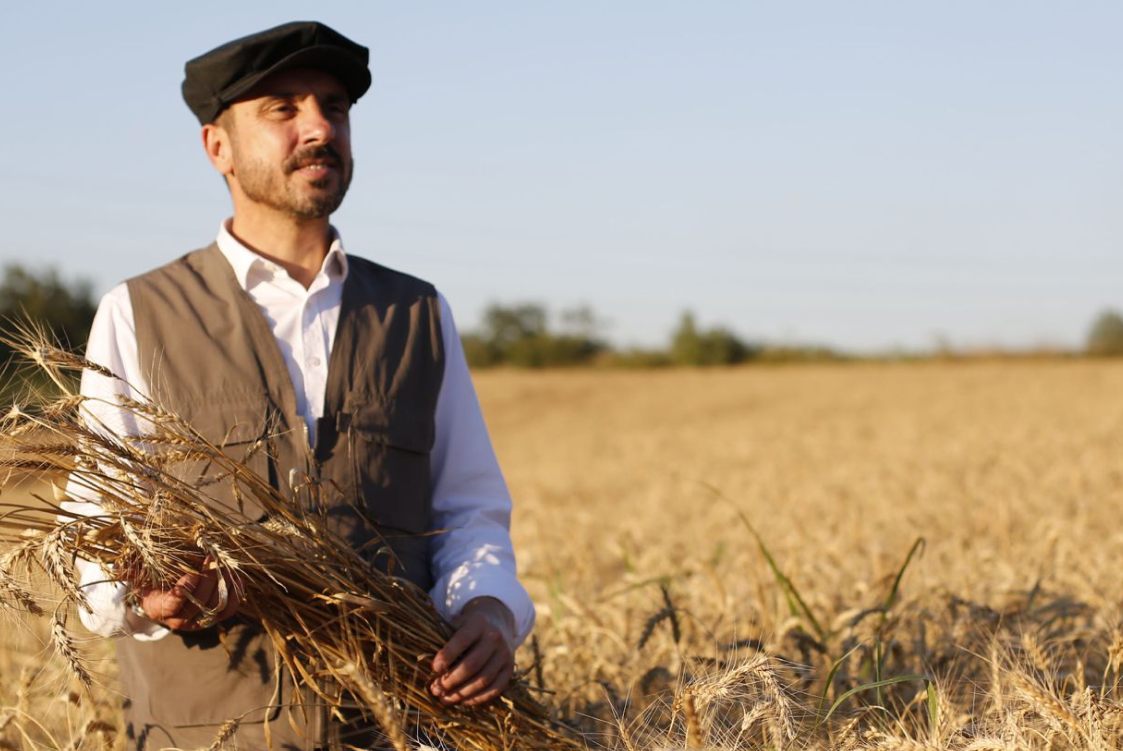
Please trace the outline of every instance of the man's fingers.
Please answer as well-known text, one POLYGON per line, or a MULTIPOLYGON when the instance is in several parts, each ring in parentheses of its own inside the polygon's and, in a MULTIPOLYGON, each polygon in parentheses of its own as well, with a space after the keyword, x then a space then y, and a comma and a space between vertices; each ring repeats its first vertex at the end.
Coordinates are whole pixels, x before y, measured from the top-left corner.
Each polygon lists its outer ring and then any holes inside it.
POLYGON ((463 703, 467 706, 477 706, 489 702, 493 700, 503 693, 509 685, 514 673, 514 666, 512 662, 497 675, 495 679, 487 686, 474 696, 466 697, 463 703))
POLYGON ((212 559, 209 555, 197 561, 202 571, 183 574, 168 590, 149 586, 136 589, 140 604, 148 618, 174 630, 197 630, 229 618, 237 613, 242 602, 244 591, 243 578, 238 572, 230 569, 221 569, 212 565, 212 559))
POLYGON ((513 648, 501 622, 497 623, 493 613, 485 607, 486 603, 463 615, 460 627, 434 660, 434 670, 440 675, 431 685, 431 690, 445 705, 471 701, 473 705, 490 701, 507 687, 513 672, 513 648))
POLYGON ((195 631, 230 618, 237 613, 241 605, 244 588, 240 575, 233 571, 212 569, 199 574, 183 575, 170 590, 160 590, 148 588, 141 590, 141 604, 148 617, 174 630, 195 631))
POLYGON ((442 676, 439 680, 440 685, 445 693, 458 690, 461 686, 474 679, 492 658, 495 653, 494 646, 485 634, 473 644, 471 648, 463 654, 458 663, 453 666, 452 670, 442 676))
POLYGON ((203 573, 189 573, 181 576, 176 582, 171 591, 175 593, 184 600, 188 593, 194 593, 203 577, 203 573))
POLYGON ((182 575, 169 590, 165 590, 149 587, 139 590, 141 605, 148 617, 170 628, 178 630, 192 629, 194 620, 201 611, 200 606, 213 608, 218 599, 217 588, 217 572, 212 570, 202 573, 191 573, 182 575))
MULTIPOLYGON (((496 651, 488 654, 486 662, 477 670, 460 683, 451 687, 441 697, 442 702, 449 704, 457 703, 464 700, 474 698, 493 687, 497 680, 508 668, 510 660, 507 654, 503 651, 496 651)), ((479 653, 484 650, 474 650, 479 653)))
POLYGON ((211 569, 198 576, 198 580, 196 585, 193 589, 189 590, 188 603, 193 606, 196 612, 212 607, 217 596, 217 572, 211 569))
POLYGON ((140 600, 144 611, 149 618, 171 628, 180 628, 183 623, 193 615, 194 608, 186 599, 185 594, 174 590, 154 590, 140 600))
POLYGON ((182 605, 182 601, 175 597, 171 591, 165 590, 159 590, 152 587, 143 587, 138 590, 137 594, 141 607, 148 618, 157 621, 161 621, 175 613, 182 605))
POLYGON ((188 574, 181 577, 171 588, 166 590, 153 587, 145 587, 140 590, 142 607, 150 619, 163 622, 178 615, 188 604, 188 594, 194 591, 200 582, 201 574, 188 574))
POLYGON ((469 624, 457 630, 449 641, 434 657, 432 666, 435 673, 443 674, 476 642, 480 635, 480 629, 474 624, 469 624))

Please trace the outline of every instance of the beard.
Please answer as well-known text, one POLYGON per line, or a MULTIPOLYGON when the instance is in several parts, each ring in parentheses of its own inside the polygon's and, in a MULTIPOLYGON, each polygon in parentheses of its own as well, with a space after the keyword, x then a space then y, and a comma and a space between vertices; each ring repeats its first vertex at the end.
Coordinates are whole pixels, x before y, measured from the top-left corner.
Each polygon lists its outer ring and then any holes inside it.
POLYGON ((350 183, 353 172, 353 160, 343 158, 331 144, 308 147, 294 153, 282 163, 281 174, 263 161, 249 158, 240 159, 236 149, 233 155, 234 171, 243 193, 252 201, 300 219, 318 219, 328 217, 341 205, 350 183), (303 186, 287 178, 294 172, 313 160, 327 160, 336 170, 314 180, 305 181, 303 186))

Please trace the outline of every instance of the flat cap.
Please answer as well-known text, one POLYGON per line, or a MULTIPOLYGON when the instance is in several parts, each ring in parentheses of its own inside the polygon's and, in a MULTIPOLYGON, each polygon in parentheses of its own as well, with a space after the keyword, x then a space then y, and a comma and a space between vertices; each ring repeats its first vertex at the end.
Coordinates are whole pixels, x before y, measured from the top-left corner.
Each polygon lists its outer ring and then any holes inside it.
POLYGON ((221 111, 267 76, 280 71, 301 68, 323 70, 336 76, 346 89, 353 104, 372 84, 368 66, 369 50, 321 23, 303 21, 288 23, 231 41, 187 62, 182 89, 184 100, 201 124, 212 123, 221 111))

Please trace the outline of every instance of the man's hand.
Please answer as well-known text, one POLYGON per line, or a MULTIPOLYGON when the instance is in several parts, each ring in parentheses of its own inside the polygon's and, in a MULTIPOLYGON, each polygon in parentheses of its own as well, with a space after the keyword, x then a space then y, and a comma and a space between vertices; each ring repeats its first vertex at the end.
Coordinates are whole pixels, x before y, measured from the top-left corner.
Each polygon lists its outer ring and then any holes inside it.
POLYGON ((231 617, 237 612, 242 601, 243 586, 234 573, 229 571, 219 572, 209 556, 203 561, 200 572, 182 575, 169 589, 147 586, 136 587, 134 595, 146 618, 174 630, 193 631, 208 627, 231 617))
POLYGON ((509 683, 513 674, 515 645, 515 628, 514 619, 509 609, 498 600, 488 597, 480 597, 470 601, 455 621, 456 632, 434 658, 432 666, 437 677, 430 686, 432 693, 447 705, 462 703, 467 706, 474 706, 488 702, 500 695, 509 683))

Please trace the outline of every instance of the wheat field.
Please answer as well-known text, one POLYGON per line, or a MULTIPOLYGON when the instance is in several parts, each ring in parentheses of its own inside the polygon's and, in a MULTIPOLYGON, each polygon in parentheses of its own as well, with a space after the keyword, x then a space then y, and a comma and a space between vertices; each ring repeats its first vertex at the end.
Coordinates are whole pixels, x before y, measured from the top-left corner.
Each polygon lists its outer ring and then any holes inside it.
MULTIPOLYGON (((534 641, 519 654, 530 683, 545 687, 560 717, 582 730, 589 747, 633 751, 673 748, 1111 749, 1123 739, 1123 607, 1123 530, 1117 521, 1123 493, 1123 364, 1075 360, 783 366, 700 371, 481 372, 475 378, 492 437, 516 502, 513 534, 523 577, 539 609, 534 641)), ((9 616, 0 626, 0 748, 120 748, 108 645, 92 638, 102 686, 92 697, 77 689, 39 632, 9 616)))

